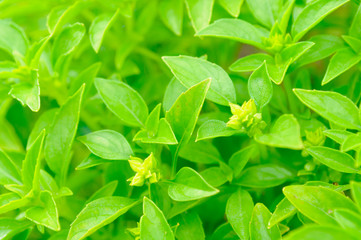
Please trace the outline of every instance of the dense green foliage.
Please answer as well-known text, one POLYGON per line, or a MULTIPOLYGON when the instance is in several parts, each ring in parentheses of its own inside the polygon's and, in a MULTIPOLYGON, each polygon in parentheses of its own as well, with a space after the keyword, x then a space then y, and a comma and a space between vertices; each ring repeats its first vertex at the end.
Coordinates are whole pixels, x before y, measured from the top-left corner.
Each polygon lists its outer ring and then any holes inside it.
POLYGON ((0 239, 99 240, 117 239, 166 240, 300 239, 307 240, 360 239, 361 229, 361 52, 361 5, 359 0, 83 0, 76 1, 26 0, 1 0, 0 8, 0 239))

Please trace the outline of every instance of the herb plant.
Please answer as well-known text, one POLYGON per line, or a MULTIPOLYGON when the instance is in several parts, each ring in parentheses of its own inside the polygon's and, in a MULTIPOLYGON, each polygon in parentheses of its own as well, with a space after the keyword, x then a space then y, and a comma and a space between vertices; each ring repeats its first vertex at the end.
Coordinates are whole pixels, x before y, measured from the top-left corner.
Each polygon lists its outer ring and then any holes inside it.
POLYGON ((88 239, 195 240, 267 239, 306 240, 360 239, 361 229, 361 7, 360 0, 82 0, 75 1, 24 0, 1 0, 0 8, 0 239, 24 240, 29 239, 72 240, 88 239))

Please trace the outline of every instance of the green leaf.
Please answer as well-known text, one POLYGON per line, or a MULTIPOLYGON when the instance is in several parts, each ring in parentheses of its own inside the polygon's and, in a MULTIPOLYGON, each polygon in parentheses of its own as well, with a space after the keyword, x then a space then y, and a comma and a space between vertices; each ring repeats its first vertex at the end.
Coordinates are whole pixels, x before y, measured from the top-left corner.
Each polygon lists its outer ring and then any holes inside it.
POLYGON ((292 216, 292 215, 296 214, 297 210, 291 203, 287 198, 283 198, 277 205, 275 210, 270 219, 268 223, 268 227, 272 227, 281 222, 285 219, 292 216))
POLYGON ((119 11, 118 9, 114 14, 105 14, 97 16, 92 22, 89 29, 89 34, 90 42, 92 46, 97 54, 99 50, 106 32, 111 26, 112 24, 115 20, 118 15, 119 11))
POLYGON ((236 72, 249 72, 254 71, 262 65, 265 61, 268 63, 274 63, 274 59, 270 55, 263 53, 257 53, 255 54, 251 54, 239 59, 235 62, 229 67, 230 70, 236 72))
POLYGON ((49 129, 45 142, 44 152, 46 161, 51 170, 58 174, 65 174, 67 170, 71 152, 71 147, 75 137, 78 125, 79 118, 81 105, 82 96, 84 91, 84 84, 73 96, 69 97, 65 103, 61 107, 55 116, 54 120, 52 124, 49 129), (68 131, 63 131, 65 127, 68 131))
POLYGON ((356 13, 354 17, 351 25, 349 29, 349 35, 359 39, 361 39, 361 28, 359 23, 361 22, 361 6, 360 3, 356 13))
POLYGON ((143 215, 140 220, 140 238, 146 240, 155 240, 159 239, 170 240, 175 240, 174 235, 168 223, 161 210, 148 198, 144 197, 143 204, 143 215))
POLYGON ((229 223, 225 223, 221 225, 215 230, 210 239, 213 240, 239 240, 239 238, 233 230, 230 224, 229 223))
POLYGON ((180 95, 188 89, 182 85, 179 81, 179 80, 174 77, 173 77, 167 86, 166 90, 164 94, 163 101, 163 107, 165 111, 169 111, 169 110, 180 95))
POLYGON ((234 40, 243 43, 252 45, 262 49, 263 47, 262 38, 268 37, 269 33, 268 31, 262 30, 247 22, 240 19, 221 19, 216 21, 207 27, 198 32, 195 36, 208 36, 224 38, 234 40))
POLYGON ((361 183, 353 181, 350 182, 351 187, 351 191, 352 197, 354 201, 357 205, 359 208, 360 210, 361 208, 361 183))
POLYGON ((87 95, 91 89, 92 85, 93 87, 93 82, 100 68, 101 64, 102 63, 98 62, 93 64, 79 73, 77 77, 71 81, 70 86, 70 90, 68 91, 72 94, 74 94, 85 82, 85 85, 84 96, 88 96, 87 95))
POLYGON ((300 134, 300 128, 299 124, 297 120, 293 115, 289 114, 285 114, 279 117, 271 128, 269 133, 262 135, 258 135, 254 138, 260 143, 274 147, 286 148, 295 149, 302 149, 303 145, 300 134))
POLYGON ((325 135, 334 141, 342 145, 345 140, 349 137, 353 135, 355 135, 354 134, 345 130, 333 129, 328 129, 330 130, 325 130, 324 133, 325 135))
POLYGON ((85 28, 84 24, 80 23, 76 23, 74 24, 69 26, 63 29, 57 37, 54 42, 52 50, 52 63, 54 67, 56 63, 62 56, 64 56, 69 55, 79 44, 85 34, 85 28))
POLYGON ((313 147, 306 148, 306 151, 313 157, 318 161, 327 166, 331 168, 340 172, 351 173, 355 173, 359 171, 360 170, 355 167, 355 161, 351 156, 347 154, 331 148, 320 146, 311 146, 313 147))
POLYGON ((35 124, 32 129, 27 142, 26 149, 28 150, 32 145, 38 137, 43 130, 44 130, 47 132, 50 126, 54 119, 54 117, 59 109, 55 108, 53 108, 43 113, 37 120, 35 124))
POLYGON ((350 0, 319 0, 311 3, 304 8, 298 16, 292 26, 292 36, 294 37, 294 41, 297 41, 303 37, 309 30, 315 26, 320 22, 329 14, 335 10, 349 1, 350 0))
POLYGON ((125 137, 121 134, 115 131, 111 130, 102 130, 93 132, 83 136, 76 138, 81 142, 94 154, 104 159, 115 160, 128 160, 133 153, 133 152, 128 142, 125 137))
POLYGON ((256 18, 259 23, 269 28, 273 27, 274 22, 274 18, 272 10, 272 4, 274 4, 270 1, 254 0, 246 0, 246 2, 250 11, 255 18, 256 18))
POLYGON ((0 148, 0 183, 1 185, 10 184, 20 184, 21 182, 21 177, 20 172, 16 165, 15 164, 5 152, 0 148))
POLYGON ((22 82, 12 85, 12 87, 9 93, 9 94, 20 102, 23 106, 27 105, 31 110, 35 112, 39 111, 40 107, 40 91, 39 80, 38 71, 36 70, 31 70, 29 76, 29 82, 22 82))
POLYGON ((315 43, 312 47, 299 58, 297 62, 297 66, 302 66, 307 64, 312 63, 325 58, 329 56, 338 50, 344 47, 344 43, 340 37, 331 35, 317 35, 310 38, 309 41, 315 43))
POLYGON ((200 142, 195 142, 191 141, 183 147, 179 152, 179 156, 192 162, 204 164, 212 164, 220 162, 222 158, 217 148, 209 142, 204 141, 200 142))
POLYGON ((288 240, 300 240, 298 239, 307 240, 325 239, 330 240, 337 240, 341 239, 346 240, 355 240, 355 238, 354 237, 349 235, 346 231, 338 227, 332 226, 307 225, 306 225, 292 232, 283 239, 288 240))
POLYGON ((238 179, 233 182, 237 184, 246 187, 259 188, 267 188, 277 186, 285 182, 292 177, 292 173, 287 169, 283 167, 273 164, 265 164, 263 165, 259 165, 250 167, 244 170, 238 179))
POLYGON ((324 187, 310 186, 306 186, 294 185, 292 186, 286 186, 283 190, 283 192, 289 201, 304 215, 317 223, 322 224, 337 224, 333 215, 334 210, 341 206, 346 209, 356 212, 358 211, 356 206, 349 198, 338 192, 324 187))
POLYGON ((249 224, 251 220, 252 214, 252 209, 254 208, 254 204, 252 198, 248 192, 240 189, 229 197, 226 207, 226 214, 228 222, 230 223, 233 229, 241 240, 245 240, 249 239, 250 234, 249 233, 249 224))
POLYGON ((360 55, 355 53, 351 48, 347 47, 340 50, 336 52, 336 54, 332 56, 332 57, 327 68, 326 73, 322 81, 322 85, 324 85, 328 83, 338 76, 346 71, 361 61, 361 57, 360 55))
POLYGON ((92 167, 102 164, 106 163, 110 163, 114 161, 113 160, 109 160, 101 158, 91 153, 91 154, 84 159, 76 168, 76 170, 81 170, 92 167))
POLYGON ((341 146, 341 150, 342 152, 346 152, 352 150, 357 150, 361 145, 361 136, 359 135, 355 135, 353 134, 349 136, 342 142, 341 146))
POLYGON ((188 88, 205 80, 210 78, 212 80, 210 88, 207 95, 207 99, 208 99, 222 105, 228 106, 229 102, 235 103, 236 99, 235 89, 232 81, 226 72, 219 66, 215 64, 200 58, 191 57, 187 56, 177 56, 173 57, 162 57, 163 60, 167 65, 170 69, 174 75, 184 86, 188 88))
POLYGON ((55 180, 50 174, 45 171, 41 169, 40 172, 40 183, 41 189, 43 189, 52 193, 53 197, 56 199, 60 197, 67 196, 69 196, 73 194, 70 189, 66 188, 68 187, 61 187, 60 189, 55 181, 55 180))
POLYGON ((5 20, 0 20, 0 49, 3 49, 12 55, 15 51, 25 56, 25 54, 28 48, 29 42, 23 30, 16 24, 11 21, 5 20))
POLYGON ((200 172, 200 174, 204 179, 204 180, 212 186, 214 187, 218 187, 226 183, 228 178, 227 174, 222 168, 218 167, 210 167, 200 172))
POLYGON ((114 113, 125 125, 134 126, 143 126, 147 118, 148 114, 148 108, 145 102, 138 92, 125 83, 115 80, 108 80, 100 78, 95 78, 95 86, 97 89, 100 96, 110 111, 114 113))
POLYGON ((184 167, 176 174, 175 179, 171 181, 168 189, 168 193, 171 198, 176 201, 188 201, 195 200, 215 195, 220 191, 209 184, 194 170, 188 167, 184 167))
POLYGON ((0 220, 0 235, 1 239, 5 240, 9 239, 13 239, 14 240, 14 235, 23 231, 26 229, 31 227, 31 225, 29 221, 20 221, 15 219, 9 218, 3 218, 1 219, 0 220))
POLYGON ((345 42, 351 47, 351 49, 357 53, 361 51, 361 40, 357 38, 351 36, 345 35, 342 36, 342 37, 345 42))
POLYGON ((161 19, 168 28, 177 35, 179 36, 182 34, 183 18, 183 4, 184 4, 182 0, 177 0, 171 1, 165 0, 161 0, 158 7, 160 16, 161 19))
POLYGON ((209 120, 205 122, 198 128, 198 130, 196 140, 197 141, 199 141, 207 139, 211 139, 219 137, 224 137, 231 136, 235 134, 240 133, 240 131, 235 130, 231 128, 227 127, 226 123, 222 121, 218 120, 209 120))
POLYGON ((35 141, 33 145, 29 148, 26 154, 25 159, 22 164, 22 168, 21 172, 22 180, 25 186, 29 187, 29 189, 33 188, 35 190, 40 190, 40 176, 41 158, 42 150, 45 137, 45 130, 43 130, 35 141))
POLYGON ((265 61, 263 64, 252 73, 248 81, 248 90, 251 98, 254 99, 256 104, 261 111, 263 109, 262 108, 268 104, 272 97, 273 93, 273 87, 267 71, 267 67, 265 61))
POLYGON ((188 13, 189 16, 193 27, 195 31, 196 32, 200 32, 199 31, 207 26, 211 20, 213 7, 214 0, 185 0, 186 5, 188 13))
POLYGON ((100 198, 89 203, 82 210, 77 216, 75 220, 72 222, 67 239, 68 240, 79 240, 84 239, 92 234, 104 226, 112 222, 121 215, 125 213, 137 203, 136 201, 128 198, 122 197, 116 197, 112 196, 110 197, 106 197, 100 198))
POLYGON ((231 15, 236 18, 238 17, 240 13, 241 7, 243 4, 244 0, 218 0, 219 4, 231 15))
POLYGON ((239 175, 242 171, 246 165, 249 160, 255 152, 255 150, 254 145, 250 145, 238 151, 233 154, 232 155, 229 160, 229 165, 233 171, 235 178, 239 177, 239 175))
POLYGON ((118 184, 118 181, 112 181, 105 185, 94 193, 89 198, 86 202, 85 204, 87 204, 97 199, 104 197, 112 196, 116 189, 118 184))
POLYGON ((187 212, 176 217, 175 220, 176 221, 178 226, 175 231, 175 235, 176 239, 181 240, 203 240, 205 239, 205 235, 200 217, 194 212, 187 212))
POLYGON ((328 120, 340 126, 351 129, 361 129, 357 106, 348 98, 336 92, 312 90, 295 89, 293 90, 296 95, 304 104, 323 117, 328 120))
POLYGON ((37 206, 29 208, 25 213, 26 218, 36 223, 51 229, 55 231, 59 231, 60 229, 58 210, 54 199, 51 193, 47 191, 41 191, 40 196, 41 206, 37 206))
POLYGON ((201 82, 188 89, 186 92, 181 94, 176 101, 169 111, 166 112, 165 117, 168 122, 169 122, 178 141, 178 146, 172 151, 178 152, 182 147, 188 143, 194 130, 199 114, 201 110, 207 93, 210 86, 211 81, 209 79, 201 82))
POLYGON ((52 37, 54 35, 61 30, 64 25, 69 22, 69 20, 77 15, 80 11, 80 10, 84 9, 85 5, 85 1, 77 1, 72 5, 68 7, 69 6, 63 6, 63 5, 53 8, 50 12, 47 17, 47 26, 48 30, 52 37))
POLYGON ((341 227, 351 234, 352 234, 356 237, 358 237, 361 233, 361 219, 360 215, 354 212, 344 209, 336 209, 334 213, 335 218, 341 227))
POLYGON ((254 207, 253 209, 252 216, 250 223, 250 237, 252 240, 271 239, 281 239, 281 234, 279 229, 278 226, 274 226, 270 228, 268 228, 268 224, 270 217, 271 219, 271 214, 267 208, 266 206, 265 206, 261 203, 257 203, 254 207))

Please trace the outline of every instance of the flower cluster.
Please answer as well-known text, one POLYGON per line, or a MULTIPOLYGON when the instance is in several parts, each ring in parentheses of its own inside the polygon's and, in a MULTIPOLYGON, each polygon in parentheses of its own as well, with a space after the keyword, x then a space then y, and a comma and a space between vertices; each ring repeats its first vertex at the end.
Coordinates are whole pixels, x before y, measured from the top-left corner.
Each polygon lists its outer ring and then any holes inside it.
POLYGON ((234 128, 232 129, 240 130, 245 132, 251 137, 257 134, 260 134, 262 130, 266 127, 266 123, 262 119, 262 114, 257 112, 257 108, 255 103, 253 99, 248 100, 250 101, 245 101, 242 106, 236 104, 230 103, 231 111, 233 115, 227 123, 227 127, 234 128))
POLYGON ((130 185, 133 186, 143 186, 145 181, 148 179, 149 183, 153 183, 158 182, 159 178, 159 173, 157 173, 156 162, 156 160, 152 152, 144 161, 140 158, 136 157, 132 157, 128 160, 131 168, 137 174, 131 178, 127 180, 131 182, 130 185))

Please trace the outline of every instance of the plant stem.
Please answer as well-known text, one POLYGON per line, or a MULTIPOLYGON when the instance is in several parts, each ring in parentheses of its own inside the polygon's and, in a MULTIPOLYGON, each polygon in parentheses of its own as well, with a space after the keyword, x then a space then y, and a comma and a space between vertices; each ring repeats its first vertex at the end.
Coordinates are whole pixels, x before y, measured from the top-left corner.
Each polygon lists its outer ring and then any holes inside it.
POLYGON ((177 166, 178 154, 179 149, 178 146, 173 156, 172 163, 172 167, 171 178, 174 178, 177 170, 177 166))

